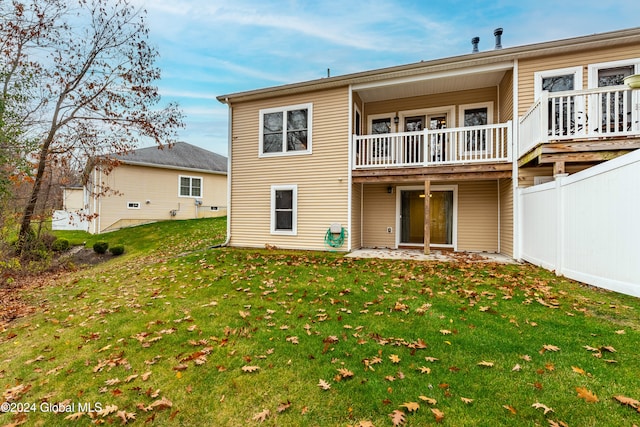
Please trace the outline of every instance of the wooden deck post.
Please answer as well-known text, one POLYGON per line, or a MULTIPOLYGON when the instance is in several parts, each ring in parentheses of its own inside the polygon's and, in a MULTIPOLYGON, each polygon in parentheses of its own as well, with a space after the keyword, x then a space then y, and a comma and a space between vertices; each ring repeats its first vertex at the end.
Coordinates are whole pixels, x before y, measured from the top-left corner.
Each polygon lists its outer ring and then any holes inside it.
POLYGON ((424 185, 424 248, 424 254, 427 255, 430 253, 430 227, 431 223, 430 212, 430 180, 425 180, 424 185))

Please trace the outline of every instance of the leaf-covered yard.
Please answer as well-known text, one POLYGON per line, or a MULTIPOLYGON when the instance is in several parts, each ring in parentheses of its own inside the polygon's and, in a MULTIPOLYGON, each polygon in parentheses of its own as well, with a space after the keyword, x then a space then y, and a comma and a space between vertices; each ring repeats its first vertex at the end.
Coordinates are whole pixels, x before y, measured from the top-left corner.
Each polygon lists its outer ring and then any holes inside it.
POLYGON ((632 297, 591 289, 532 266, 355 259, 344 258, 340 254, 268 250, 210 249, 206 234, 222 240, 224 220, 202 220, 197 227, 174 223, 173 228, 158 232, 160 224, 119 232, 112 238, 138 232, 143 243, 134 245, 128 256, 61 276, 52 285, 24 290, 26 299, 39 310, 0 328, 0 381, 3 399, 14 412, 0 414, 0 425, 57 425, 120 424, 134 425, 297 426, 552 425, 585 426, 606 425, 631 426, 640 424, 640 301, 632 297), (154 247, 147 236, 154 232, 163 243, 154 247))

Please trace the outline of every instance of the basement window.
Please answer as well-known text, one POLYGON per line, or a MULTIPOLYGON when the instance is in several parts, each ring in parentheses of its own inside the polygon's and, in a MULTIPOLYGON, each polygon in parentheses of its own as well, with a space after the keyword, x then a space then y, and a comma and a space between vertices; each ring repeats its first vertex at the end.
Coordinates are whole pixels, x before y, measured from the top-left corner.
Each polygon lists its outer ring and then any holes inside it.
POLYGON ((140 202, 128 202, 127 204, 127 208, 130 209, 140 209, 140 205, 141 206, 140 202))

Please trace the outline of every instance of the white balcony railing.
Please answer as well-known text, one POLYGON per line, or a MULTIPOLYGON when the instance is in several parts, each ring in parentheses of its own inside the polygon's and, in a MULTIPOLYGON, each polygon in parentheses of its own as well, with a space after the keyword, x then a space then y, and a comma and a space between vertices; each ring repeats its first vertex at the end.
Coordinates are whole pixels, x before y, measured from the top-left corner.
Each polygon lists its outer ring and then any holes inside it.
POLYGON ((519 150, 519 157, 538 145, 554 141, 608 137, 635 136, 640 134, 638 91, 633 91, 626 86, 614 86, 587 90, 556 92, 545 92, 520 119, 519 150))
POLYGON ((358 136, 354 135, 353 139, 354 147, 354 169, 400 167, 423 167, 437 165, 445 165, 496 162, 511 162, 512 122, 501 124, 408 132, 358 136))

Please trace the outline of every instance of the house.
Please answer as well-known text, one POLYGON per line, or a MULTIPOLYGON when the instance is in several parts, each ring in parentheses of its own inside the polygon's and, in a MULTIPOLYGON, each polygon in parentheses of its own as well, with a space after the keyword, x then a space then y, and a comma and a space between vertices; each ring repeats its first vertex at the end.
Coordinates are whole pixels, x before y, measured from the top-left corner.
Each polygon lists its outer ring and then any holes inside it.
POLYGON ((233 246, 352 251, 359 248, 442 248, 458 251, 496 252, 519 258, 518 204, 515 190, 574 173, 640 148, 639 92, 623 84, 625 76, 640 73, 640 28, 502 49, 502 29, 495 30, 495 49, 435 60, 218 96, 218 100, 228 106, 230 117, 230 181, 229 244, 233 246))
POLYGON ((89 233, 100 233, 140 224, 167 220, 225 216, 227 209, 227 158, 223 156, 184 142, 177 142, 171 146, 160 149, 154 146, 135 150, 127 154, 108 156, 118 164, 107 173, 105 163, 99 160, 89 164, 86 172, 87 181, 84 187, 84 203, 86 215, 89 219, 88 229, 89 233))

